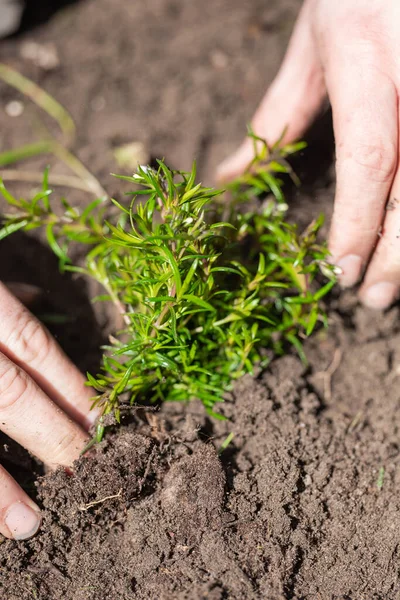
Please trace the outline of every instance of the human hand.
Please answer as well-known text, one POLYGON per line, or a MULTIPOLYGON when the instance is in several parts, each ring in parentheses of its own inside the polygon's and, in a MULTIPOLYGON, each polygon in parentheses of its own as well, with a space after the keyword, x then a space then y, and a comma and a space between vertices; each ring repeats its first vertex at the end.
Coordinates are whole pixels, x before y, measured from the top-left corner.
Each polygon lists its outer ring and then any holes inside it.
MULTIPOLYGON (((336 0, 305 0, 281 69, 264 98, 253 120, 254 133, 273 143, 287 126, 284 142, 290 142, 302 136, 317 114, 328 93, 332 108, 336 147, 336 169, 337 183, 329 245, 333 261, 342 271, 340 281, 345 288, 354 285, 365 275, 359 293, 361 299, 367 306, 377 309, 388 308, 399 295, 400 283, 400 179, 399 156, 400 32, 400 2, 396 0, 336 0)), ((243 171, 252 158, 252 143, 247 139, 236 153, 219 166, 217 176, 221 181, 228 180, 243 171)))
MULTIPOLYGON (((69 466, 78 458, 88 439, 87 432, 97 416, 91 409, 90 397, 94 393, 84 385, 85 378, 69 360, 49 333, 33 315, 0 282, 0 429, 31 452, 50 467, 69 466)), ((0 465, 0 531, 4 536, 20 540, 28 538, 36 533, 41 523, 39 508, 0 465)))

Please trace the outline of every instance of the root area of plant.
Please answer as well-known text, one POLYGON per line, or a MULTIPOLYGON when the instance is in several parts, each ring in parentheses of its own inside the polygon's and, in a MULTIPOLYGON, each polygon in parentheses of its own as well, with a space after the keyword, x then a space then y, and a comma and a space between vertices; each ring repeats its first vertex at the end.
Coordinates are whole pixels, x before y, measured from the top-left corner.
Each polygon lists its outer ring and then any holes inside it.
POLYGON ((49 599, 121 600, 140 599, 254 599, 369 598, 394 599, 399 597, 400 477, 398 428, 399 416, 400 346, 397 308, 381 319, 360 309, 350 313, 343 297, 339 304, 341 314, 352 318, 353 329, 345 328, 339 312, 332 312, 333 325, 329 339, 322 335, 307 349, 314 368, 306 370, 293 355, 275 361, 267 373, 242 379, 222 410, 230 420, 223 422, 210 421, 196 402, 183 410, 181 404, 168 404, 160 411, 137 412, 121 430, 104 441, 95 454, 79 461, 72 476, 60 470, 41 479, 38 488, 39 501, 45 510, 42 531, 29 542, 4 541, 0 547, 0 597, 8 600, 49 599), (223 445, 229 433, 234 434, 229 445, 223 445))

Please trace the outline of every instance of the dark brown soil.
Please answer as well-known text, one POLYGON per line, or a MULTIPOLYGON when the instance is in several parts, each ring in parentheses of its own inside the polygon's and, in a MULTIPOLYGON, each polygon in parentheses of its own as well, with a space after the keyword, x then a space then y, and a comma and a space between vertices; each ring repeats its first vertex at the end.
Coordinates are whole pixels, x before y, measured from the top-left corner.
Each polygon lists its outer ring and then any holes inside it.
MULTIPOLYGON (((267 373, 243 379, 223 408, 228 422, 210 422, 200 405, 165 405, 160 412, 138 412, 128 417, 121 431, 105 441, 95 456, 78 462, 72 477, 61 471, 40 479, 36 493, 45 517, 41 532, 30 542, 1 541, 0 547, 0 600, 185 600, 216 599, 249 600, 395 600, 400 598, 400 401, 400 332, 398 307, 382 317, 357 306, 352 293, 331 300, 329 332, 319 332, 306 348, 311 365, 306 371, 293 355, 276 361, 267 373), (219 456, 218 451, 230 432, 235 433, 231 442, 219 456)), ((199 159, 201 175, 210 180, 216 161, 224 157, 242 137, 245 124, 277 68, 300 3, 296 0, 217 0, 199 3, 171 0, 147 0, 143 2, 88 0, 58 13, 53 21, 21 37, 0 44, 1 57, 43 85, 71 110, 80 128, 75 150, 111 191, 119 191, 108 173, 116 169, 111 152, 114 145, 134 140, 144 141, 153 156, 165 156, 172 166, 187 168, 194 157, 199 159), (20 56, 21 43, 30 40, 55 43, 60 57, 60 67, 46 73, 20 56)), ((83 281, 59 278, 55 262, 37 239, 18 238, 0 249, 10 260, 0 262, 1 278, 28 280, 50 290, 48 310, 72 317, 54 331, 82 370, 96 363, 99 344, 113 324, 106 312, 93 311, 86 297, 92 292, 83 281)), ((321 209, 329 213, 332 195, 331 168, 325 169, 332 145, 323 123, 314 133, 311 149, 297 167, 308 183, 293 199, 293 218, 304 224, 321 209)), ((4 148, 31 141, 32 131, 27 125, 28 107, 22 117, 11 120, 1 113, 0 146, 4 148)), ((7 445, 2 461, 30 491, 29 470, 34 463, 7 445)), ((0 85, 1 106, 18 96, 0 85)), ((42 169, 47 161, 35 159, 29 167, 42 169)))
POLYGON ((400 489, 398 426, 400 415, 398 398, 400 346, 396 309, 378 324, 356 309, 353 332, 348 329, 335 311, 329 339, 318 339, 308 351, 315 367, 306 373, 298 359, 290 356, 276 361, 268 372, 256 379, 247 376, 237 384, 235 393, 223 408, 230 421, 212 424, 196 403, 185 410, 179 405, 169 405, 161 414, 147 413, 103 444, 96 457, 79 462, 72 477, 61 471, 40 480, 39 501, 44 508, 45 519, 41 532, 34 540, 24 543, 5 541, 0 548, 2 598, 9 600, 30 598, 103 600, 108 599, 276 599, 394 599, 399 597, 400 489), (235 434, 232 442, 219 458, 216 451, 230 432, 235 434), (330 383, 327 376, 334 353, 339 365, 330 383))

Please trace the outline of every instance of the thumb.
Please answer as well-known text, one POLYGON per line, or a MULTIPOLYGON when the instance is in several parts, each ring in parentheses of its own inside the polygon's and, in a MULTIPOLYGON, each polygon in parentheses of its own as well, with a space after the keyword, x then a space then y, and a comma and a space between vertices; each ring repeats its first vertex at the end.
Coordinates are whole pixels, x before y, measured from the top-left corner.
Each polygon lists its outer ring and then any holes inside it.
MULTIPOLYGON (((322 67, 319 60, 318 53, 312 30, 312 4, 306 1, 299 16, 284 60, 279 72, 261 103, 252 121, 252 128, 256 135, 267 140, 270 145, 276 142, 285 130, 285 134, 282 140, 283 144, 292 142, 302 136, 317 114, 326 96, 326 91, 322 67)), ((216 177, 219 182, 229 181, 243 172, 254 156, 253 141, 247 138, 235 153, 222 162, 217 169, 216 177)))

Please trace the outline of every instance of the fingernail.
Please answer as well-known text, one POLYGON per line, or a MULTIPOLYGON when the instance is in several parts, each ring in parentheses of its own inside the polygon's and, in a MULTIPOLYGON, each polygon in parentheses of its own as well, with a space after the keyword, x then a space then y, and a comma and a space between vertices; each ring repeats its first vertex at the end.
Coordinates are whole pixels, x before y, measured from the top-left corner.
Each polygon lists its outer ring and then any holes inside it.
POLYGON ((39 513, 24 503, 22 502, 16 502, 10 506, 5 516, 5 523, 9 530, 12 536, 16 540, 25 540, 35 535, 39 528, 41 523, 41 517, 39 513))
POLYGON ((394 284, 390 282, 380 282, 369 287, 363 295, 363 301, 366 306, 373 309, 380 310, 388 308, 396 299, 398 295, 398 287, 394 284))
POLYGON ((343 257, 338 261, 336 262, 336 266, 340 268, 341 272, 339 276, 339 283, 344 287, 352 287, 360 280, 362 273, 363 261, 361 257, 357 255, 350 254, 343 257))

